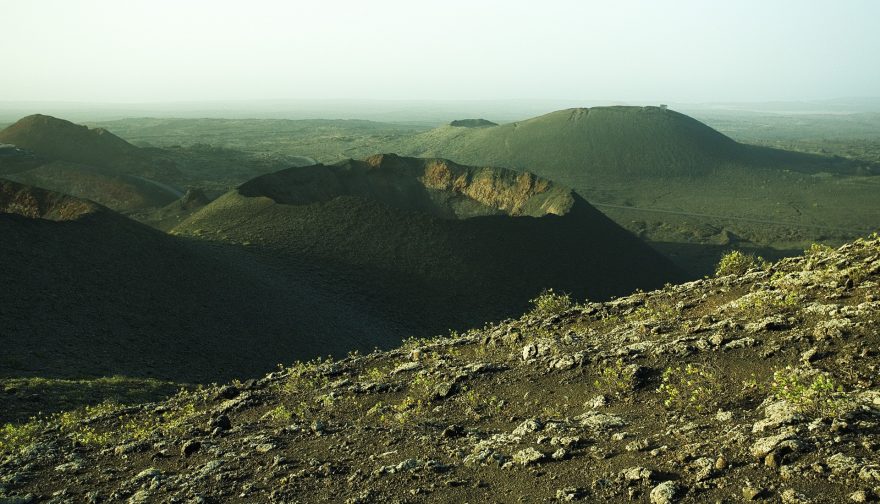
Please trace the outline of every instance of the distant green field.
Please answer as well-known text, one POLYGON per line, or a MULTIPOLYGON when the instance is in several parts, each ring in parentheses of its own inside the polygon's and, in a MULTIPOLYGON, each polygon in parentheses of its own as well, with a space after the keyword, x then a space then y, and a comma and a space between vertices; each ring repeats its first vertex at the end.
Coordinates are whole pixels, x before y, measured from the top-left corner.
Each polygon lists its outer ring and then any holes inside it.
POLYGON ((875 170, 880 157, 880 114, 822 115, 794 115, 700 110, 693 114, 718 132, 687 116, 653 107, 608 107, 577 114, 565 110, 525 121, 480 128, 441 127, 436 128, 365 121, 321 120, 129 119, 98 124, 139 145, 161 146, 187 160, 190 183, 221 190, 297 158, 329 163, 348 158, 363 158, 379 152, 445 157, 459 162, 529 170, 574 188, 620 224, 663 249, 679 245, 684 258, 679 262, 695 273, 706 272, 724 247, 750 247, 771 251, 799 250, 813 241, 839 242, 880 227, 876 199, 878 179, 854 174, 875 170), (218 163, 224 148, 241 152, 236 163, 218 163), (243 170, 258 160, 264 160, 262 168, 243 170))

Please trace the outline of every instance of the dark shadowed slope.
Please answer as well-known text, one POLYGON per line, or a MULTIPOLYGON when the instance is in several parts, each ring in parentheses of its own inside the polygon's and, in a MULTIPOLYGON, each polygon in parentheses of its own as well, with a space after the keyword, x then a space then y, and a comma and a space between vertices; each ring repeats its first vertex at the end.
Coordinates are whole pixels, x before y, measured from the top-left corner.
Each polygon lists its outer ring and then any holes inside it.
POLYGON ((303 271, 282 273, 256 260, 245 250, 170 237, 94 203, 0 180, 0 348, 0 376, 49 376, 72 377, 118 374, 161 377, 185 381, 207 381, 252 375, 272 369, 276 363, 389 344, 402 332, 398 327, 346 303, 345 297, 303 271))
POLYGON ((569 189, 535 176, 497 168, 473 168, 438 159, 403 158, 392 155, 378 155, 365 160, 290 169, 254 179, 208 205, 172 231, 179 234, 236 243, 246 243, 285 264, 312 268, 330 283, 348 286, 351 299, 401 323, 417 320, 414 330, 421 334, 431 334, 513 314, 546 287, 598 299, 656 286, 677 277, 677 270, 663 258, 602 215, 569 189))

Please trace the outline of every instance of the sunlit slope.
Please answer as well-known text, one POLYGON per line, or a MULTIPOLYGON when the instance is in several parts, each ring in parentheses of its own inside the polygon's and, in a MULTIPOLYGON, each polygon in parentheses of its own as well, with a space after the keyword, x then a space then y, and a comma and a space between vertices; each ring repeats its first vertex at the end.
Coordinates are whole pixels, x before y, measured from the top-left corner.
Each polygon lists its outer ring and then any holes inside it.
POLYGON ((414 154, 444 156, 463 163, 497 165, 522 170, 529 170, 581 190, 602 181, 623 180, 629 178, 698 177, 713 174, 729 165, 743 165, 789 169, 833 171, 842 168, 827 158, 754 147, 740 144, 691 117, 661 107, 634 107, 614 106, 562 110, 527 120, 494 127, 470 128, 442 127, 412 138, 403 150, 414 154))

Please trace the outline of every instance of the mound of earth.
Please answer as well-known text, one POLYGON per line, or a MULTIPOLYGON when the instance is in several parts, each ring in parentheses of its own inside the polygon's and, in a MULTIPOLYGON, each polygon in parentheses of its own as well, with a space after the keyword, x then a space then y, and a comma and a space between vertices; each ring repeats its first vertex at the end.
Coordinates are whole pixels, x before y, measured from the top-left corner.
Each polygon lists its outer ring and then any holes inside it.
POLYGON ((843 160, 744 145, 740 144, 691 117, 665 108, 614 106, 562 110, 527 120, 490 128, 460 129, 449 125, 418 136, 409 141, 410 150, 421 155, 435 155, 470 164, 487 164, 531 171, 579 189, 592 181, 623 180, 634 177, 698 177, 708 175, 731 164, 745 164, 782 169, 838 172, 845 168, 843 160))
POLYGON ((159 378, 187 382, 207 382, 263 373, 284 362, 330 354, 342 355, 355 348, 366 350, 399 342, 403 329, 348 302, 345 295, 308 270, 288 270, 284 273, 254 258, 247 250, 173 237, 132 220, 92 202, 3 180, 0 189, 0 274, 5 288, 0 289, 0 378, 44 376, 74 378, 118 375, 159 378))
POLYGON ((351 298, 404 325, 417 317, 423 325, 412 326, 413 334, 423 335, 471 325, 513 314, 544 289, 550 288, 594 299, 604 299, 640 288, 652 288, 678 277, 678 271, 669 262, 602 215, 571 190, 534 175, 497 168, 475 168, 440 159, 406 158, 385 154, 362 161, 348 160, 331 166, 319 165, 289 169, 256 178, 219 198, 176 227, 172 233, 246 245, 283 264, 307 266, 351 293, 351 298))
POLYGON ((47 115, 35 114, 21 119, 0 132, 0 142, 11 144, 34 152, 46 159, 64 161, 99 167, 121 169, 148 162, 141 150, 103 128, 93 129, 47 115))
POLYGON ((454 120, 449 123, 449 126, 454 127, 463 127, 467 128, 482 127, 498 126, 498 124, 488 120, 480 118, 481 119, 468 119, 454 120))
POLYGON ((175 189, 150 179, 170 177, 178 173, 172 162, 147 150, 137 148, 106 130, 99 128, 93 129, 49 116, 31 115, 0 131, 0 142, 16 146, 15 156, 0 156, 0 174, 23 184, 32 185, 96 201, 114 210, 127 211, 165 206, 179 197, 175 189))
POLYGON ((298 364, 255 380, 206 388, 156 404, 106 405, 0 430, 0 480, 9 499, 56 500, 59 494, 72 501, 185 502, 632 502, 658 504, 721 502, 839 503, 876 501, 880 496, 880 333, 875 329, 880 322, 880 239, 874 237, 836 249, 814 249, 805 257, 787 259, 770 266, 624 297, 607 303, 545 303, 521 317, 459 335, 412 342, 394 350, 298 364))

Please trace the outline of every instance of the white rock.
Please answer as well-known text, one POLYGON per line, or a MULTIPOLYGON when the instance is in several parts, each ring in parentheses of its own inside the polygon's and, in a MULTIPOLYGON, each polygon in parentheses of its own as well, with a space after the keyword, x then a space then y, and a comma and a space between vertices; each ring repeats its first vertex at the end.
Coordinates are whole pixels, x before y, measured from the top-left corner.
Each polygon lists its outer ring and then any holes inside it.
POLYGON ((650 493, 650 502, 653 504, 671 504, 675 502, 681 486, 675 481, 665 481, 654 487, 650 493))

